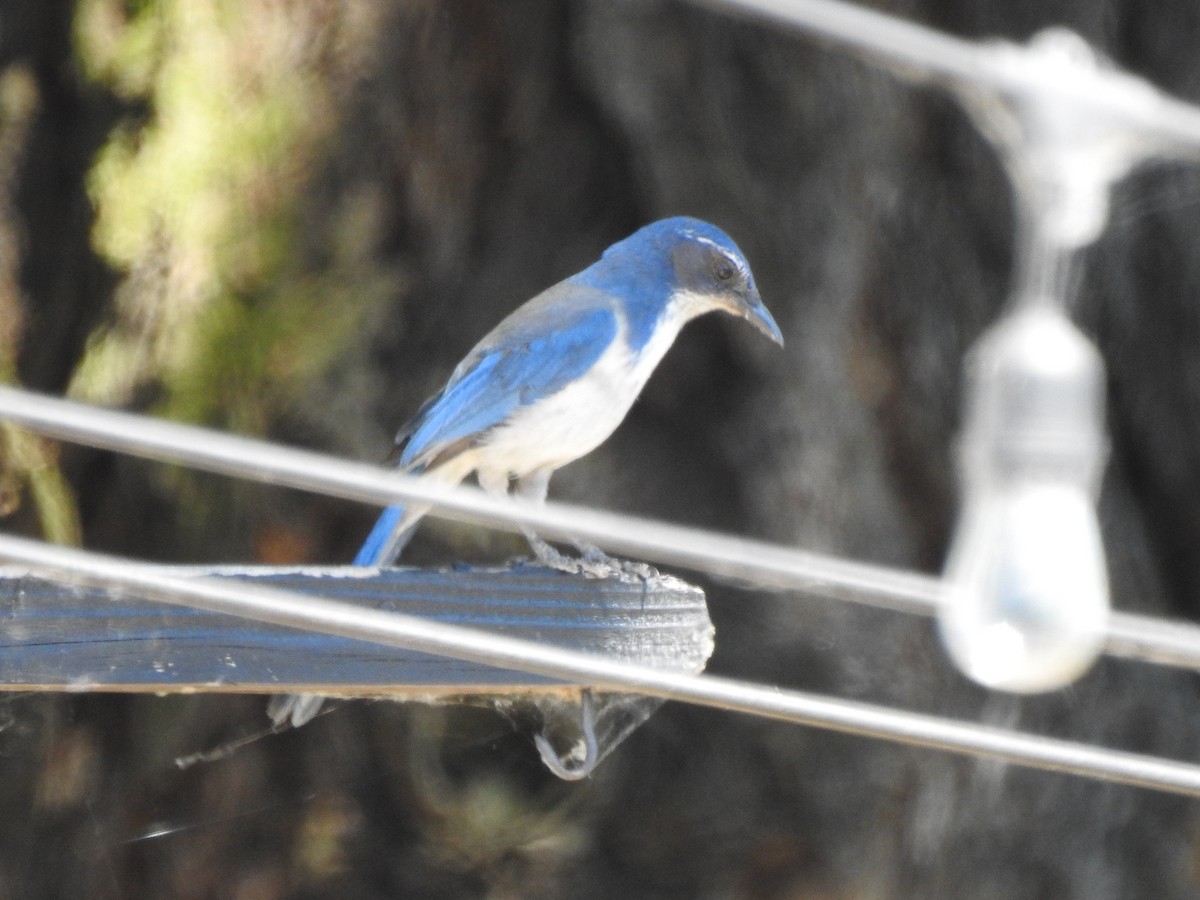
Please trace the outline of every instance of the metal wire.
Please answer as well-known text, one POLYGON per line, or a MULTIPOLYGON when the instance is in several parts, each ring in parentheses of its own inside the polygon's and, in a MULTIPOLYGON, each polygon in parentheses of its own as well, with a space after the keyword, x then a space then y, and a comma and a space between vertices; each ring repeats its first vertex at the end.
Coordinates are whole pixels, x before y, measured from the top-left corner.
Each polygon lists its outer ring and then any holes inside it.
POLYGON ((809 693, 768 687, 710 675, 691 675, 626 664, 486 632, 239 582, 202 578, 180 578, 127 560, 0 535, 0 557, 71 582, 136 593, 140 597, 396 647, 436 653, 460 659, 588 683, 605 690, 618 689, 937 750, 1001 760, 1010 763, 1200 798, 1200 766, 809 693))
POLYGON ((1013 65, 1015 45, 966 40, 874 10, 834 0, 699 0, 702 4, 721 11, 767 21, 832 41, 856 53, 868 63, 885 67, 901 77, 961 87, 965 86, 998 94, 1061 101, 1083 116, 1100 117, 1126 128, 1131 133, 1176 154, 1195 155, 1200 145, 1200 107, 1171 97, 1140 80, 1133 91, 1132 79, 1115 68, 1085 79, 1047 80, 1036 66, 1013 65))
POLYGON ((498 526, 517 531, 523 523, 548 536, 585 539, 609 549, 775 589, 799 588, 848 596, 871 595, 872 604, 909 612, 931 612, 937 596, 937 581, 925 576, 676 525, 557 503, 535 506, 486 495, 478 489, 440 485, 378 467, 234 435, 54 398, 0 385, 0 416, 47 435, 139 456, 380 505, 410 502, 435 507, 432 514, 456 520, 498 526))
MULTIPOLYGON (((370 503, 418 502, 434 506, 433 515, 516 530, 524 523, 549 536, 584 539, 608 549, 768 589, 794 590, 911 614, 934 615, 939 601, 940 581, 935 577, 652 520, 555 503, 535 507, 491 497, 475 489, 436 485, 376 467, 242 437, 49 397, 0 385, 0 416, 45 434, 149 458, 370 503)), ((1200 626, 1120 613, 1111 616, 1106 652, 1114 656, 1200 671, 1200 626)))

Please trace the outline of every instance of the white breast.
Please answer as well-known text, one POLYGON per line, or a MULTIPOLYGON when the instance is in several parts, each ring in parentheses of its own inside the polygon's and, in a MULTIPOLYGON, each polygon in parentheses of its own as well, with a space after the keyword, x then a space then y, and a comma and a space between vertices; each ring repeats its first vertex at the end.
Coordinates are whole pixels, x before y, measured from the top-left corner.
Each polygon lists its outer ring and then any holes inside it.
POLYGON ((495 477, 512 475, 518 477, 544 468, 555 469, 588 453, 605 440, 623 420, 653 371, 674 341, 681 327, 693 316, 712 308, 712 304, 695 295, 678 295, 668 306, 650 341, 637 355, 629 347, 623 322, 616 339, 586 375, 555 394, 519 411, 504 425, 495 430, 486 443, 474 452, 476 468, 495 477))

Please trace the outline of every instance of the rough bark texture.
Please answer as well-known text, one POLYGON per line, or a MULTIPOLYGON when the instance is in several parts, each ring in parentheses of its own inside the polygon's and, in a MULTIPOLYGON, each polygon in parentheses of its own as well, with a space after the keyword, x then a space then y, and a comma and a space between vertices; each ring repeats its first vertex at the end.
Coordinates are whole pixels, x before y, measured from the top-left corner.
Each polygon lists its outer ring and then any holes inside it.
MULTIPOLYGON (((301 286, 335 271, 349 312, 359 272, 376 302, 327 362, 249 413, 207 416, 232 428, 247 421, 274 437, 368 459, 384 456, 390 435, 487 328, 520 301, 591 260, 605 245, 652 218, 681 212, 712 219, 738 239, 789 342, 783 354, 738 324, 704 320, 687 329, 623 427, 603 448, 557 475, 551 495, 932 572, 944 556, 956 506, 952 459, 964 350, 1001 311, 1009 281, 1014 229, 1008 187, 992 152, 948 99, 908 87, 829 47, 681 3, 622 0, 426 3, 315 4, 291 24, 305 71, 329 92, 300 173, 258 185, 257 207, 286 208, 286 227, 267 275, 301 286)), ((264 726, 260 699, 18 696, 0 701, 0 897, 748 897, 1187 898, 1200 892, 1194 863, 1200 818, 1195 802, 668 704, 585 784, 557 784, 506 722, 486 712, 344 703, 303 730, 252 742, 221 761, 177 771, 172 760, 264 726)), ((1076 316, 1109 363, 1112 455, 1101 506, 1116 606, 1159 614, 1198 617, 1200 477, 1192 449, 1200 443, 1200 255, 1194 253, 1200 174, 1178 166, 1140 173, 1118 192, 1112 225, 1089 258, 1076 316)), ((7 0, 0 21, 0 336, 25 385, 62 391, 84 358, 87 337, 102 323, 137 330, 122 303, 155 271, 180 271, 169 234, 123 267, 96 253, 86 176, 117 123, 135 131, 155 122, 155 101, 82 76, 71 42, 72 4, 7 0)), ((929 624, 813 598, 767 596, 709 584, 719 643, 713 671, 1179 758, 1200 756, 1196 679, 1135 664, 1104 663, 1064 693, 1025 700, 983 693, 950 669, 929 624)), ((370 511, 283 492, 229 486, 76 450, 62 460, 78 496, 87 546, 170 560, 344 561, 368 527, 370 511)), ((1200 99, 1195 10, 1190 5, 928 2, 891 6, 892 11, 965 36, 1025 38, 1044 25, 1068 24, 1128 68, 1187 98, 1200 99)), ((412 548, 413 562, 481 561, 520 551, 512 540, 430 522, 412 548)), ((172 367, 146 369, 124 401, 142 409, 187 392, 172 367)), ((270 306, 268 289, 243 273, 230 289, 251 312, 270 306)))

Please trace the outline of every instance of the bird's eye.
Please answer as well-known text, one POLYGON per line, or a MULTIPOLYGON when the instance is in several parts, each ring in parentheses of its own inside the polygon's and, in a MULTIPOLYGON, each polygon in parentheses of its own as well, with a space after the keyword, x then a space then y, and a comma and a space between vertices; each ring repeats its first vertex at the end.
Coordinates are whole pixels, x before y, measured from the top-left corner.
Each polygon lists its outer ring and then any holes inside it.
POLYGON ((727 281, 733 278, 736 270, 732 263, 726 260, 722 260, 716 264, 714 271, 716 278, 721 281, 727 281))

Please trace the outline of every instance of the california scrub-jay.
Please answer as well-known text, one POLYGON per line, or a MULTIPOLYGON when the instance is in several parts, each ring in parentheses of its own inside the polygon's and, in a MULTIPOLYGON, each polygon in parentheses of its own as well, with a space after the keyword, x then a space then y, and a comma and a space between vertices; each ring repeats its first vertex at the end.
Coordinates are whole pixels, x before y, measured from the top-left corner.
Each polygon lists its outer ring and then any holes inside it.
MULTIPOLYGON (((515 496, 537 502, 544 500, 552 472, 596 448, 617 428, 684 324, 702 314, 718 309, 744 319, 782 346, 781 332, 759 296, 747 260, 723 230, 695 218, 677 217, 656 221, 608 248, 597 262, 534 297, 509 315, 466 355, 442 390, 428 400, 397 434, 394 461, 399 470, 455 485, 473 472, 486 492, 505 495, 513 484, 515 496)), ((358 566, 388 565, 397 558, 428 506, 390 507, 384 511, 353 562, 358 566)), ((320 706, 320 697, 276 698, 269 713, 278 723, 290 718, 294 726, 310 720, 320 706)), ((581 568, 529 531, 525 532, 541 563, 580 572, 581 568)))

